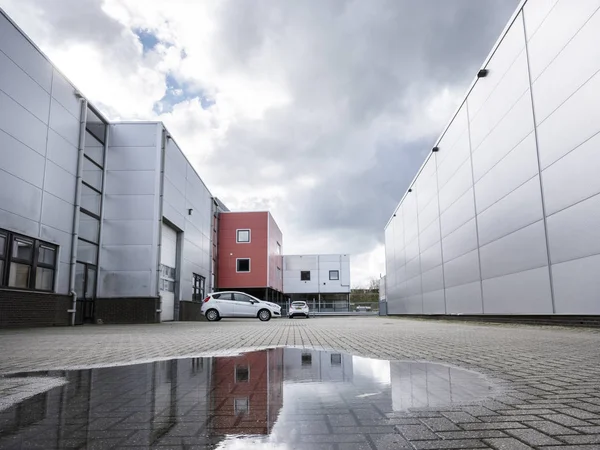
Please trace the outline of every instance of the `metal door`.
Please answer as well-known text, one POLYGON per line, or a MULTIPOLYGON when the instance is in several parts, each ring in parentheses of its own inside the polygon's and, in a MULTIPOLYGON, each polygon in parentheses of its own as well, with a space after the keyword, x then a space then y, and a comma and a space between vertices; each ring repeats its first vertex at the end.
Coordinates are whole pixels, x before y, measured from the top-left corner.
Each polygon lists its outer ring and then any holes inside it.
POLYGON ((76 269, 75 289, 77 294, 76 315, 76 324, 93 323, 94 319, 94 311, 96 292, 96 282, 97 266, 90 264, 77 262, 76 269))

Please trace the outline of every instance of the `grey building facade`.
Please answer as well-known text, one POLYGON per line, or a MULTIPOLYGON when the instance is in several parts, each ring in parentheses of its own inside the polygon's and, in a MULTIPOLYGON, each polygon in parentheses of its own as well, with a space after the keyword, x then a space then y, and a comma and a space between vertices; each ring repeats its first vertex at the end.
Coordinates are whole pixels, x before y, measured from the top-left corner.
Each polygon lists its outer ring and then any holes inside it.
POLYGON ((199 302, 213 287, 213 227, 218 204, 161 122, 108 122, 0 9, 0 326, 64 325, 87 322, 155 322, 199 315, 199 302))
POLYGON ((385 227, 387 314, 432 315, 600 315, 600 178, 597 174, 600 167, 600 46, 600 3, 568 0, 526 0, 520 4, 450 122, 438 140, 385 227))

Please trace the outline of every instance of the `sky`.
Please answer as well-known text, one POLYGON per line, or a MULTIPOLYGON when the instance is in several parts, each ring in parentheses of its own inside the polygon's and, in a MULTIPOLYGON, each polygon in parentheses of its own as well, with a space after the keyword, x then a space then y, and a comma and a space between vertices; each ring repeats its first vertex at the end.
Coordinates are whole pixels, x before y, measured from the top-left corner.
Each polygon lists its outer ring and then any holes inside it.
POLYGON ((270 210, 284 234, 283 254, 350 253, 352 286, 366 286, 369 280, 385 273, 383 230, 398 201, 465 94, 467 89, 516 7, 519 0, 244 0, 0 0, 1 6, 93 104, 112 120, 162 120, 210 190, 232 210, 270 210))

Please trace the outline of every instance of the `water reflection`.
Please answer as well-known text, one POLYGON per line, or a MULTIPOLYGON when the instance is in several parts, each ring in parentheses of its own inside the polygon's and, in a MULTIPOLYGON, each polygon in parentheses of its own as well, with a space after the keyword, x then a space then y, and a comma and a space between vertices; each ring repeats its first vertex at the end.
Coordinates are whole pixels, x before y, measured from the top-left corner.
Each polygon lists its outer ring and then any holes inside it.
POLYGON ((311 448, 324 442, 335 443, 335 437, 352 430, 358 438, 372 426, 386 424, 386 413, 415 407, 438 406, 480 400, 490 395, 490 385, 484 378, 475 373, 448 366, 417 362, 387 362, 333 352, 311 351, 292 348, 280 348, 234 356, 174 360, 128 366, 61 372, 47 372, 42 375, 66 377, 68 383, 26 400, 0 413, 0 449, 38 448, 49 449, 76 448, 118 448, 130 446, 184 448, 191 446, 225 449, 272 449, 311 448))

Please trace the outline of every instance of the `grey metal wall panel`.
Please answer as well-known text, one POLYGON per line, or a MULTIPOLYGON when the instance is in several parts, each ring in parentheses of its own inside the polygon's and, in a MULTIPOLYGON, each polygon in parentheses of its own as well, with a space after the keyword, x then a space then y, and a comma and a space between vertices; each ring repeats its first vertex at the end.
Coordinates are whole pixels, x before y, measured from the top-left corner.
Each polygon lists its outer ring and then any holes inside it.
MULTIPOLYGON (((39 231, 39 222, 36 220, 31 220, 3 209, 5 206, 2 202, 2 196, 0 192, 0 209, 0 222, 4 228, 23 234, 31 236, 36 236, 39 231)), ((0 182, 1 180, 1 172, 0 170, 0 182)))
POLYGON ((437 197, 437 189, 435 159, 430 158, 423 168, 418 180, 415 185, 415 189, 418 205, 419 212, 420 212, 437 197))
POLYGON ((106 185, 106 194, 110 195, 114 194, 123 195, 150 195, 154 196, 157 193, 158 187, 155 182, 155 171, 138 171, 113 170, 107 172, 106 176, 107 180, 106 185))
MULTIPOLYGON (((164 184, 163 200, 171 205, 179 214, 183 214, 185 211, 186 202, 185 191, 180 191, 173 182, 169 179, 165 177, 164 184)), ((201 210, 196 212, 201 213, 201 210)))
POLYGON ((407 314, 422 314, 423 310, 423 301, 422 294, 416 294, 410 296, 406 298, 406 302, 407 314))
POLYGON ((600 177, 598 171, 600 167, 600 133, 595 136, 568 154, 543 171, 542 175, 546 208, 546 214, 550 215, 596 194, 600 193, 600 177))
POLYGON ((70 282, 70 265, 66 263, 59 263, 58 272, 57 276, 55 289, 58 294, 66 294, 64 295, 70 294, 69 284, 70 282))
POLYGON ((49 93, 51 88, 52 69, 51 65, 33 45, 2 15, 0 15, 0 50, 4 53, 49 93))
POLYGON ((446 308, 448 314, 481 314, 482 312, 481 285, 479 281, 472 283, 445 289, 446 299, 446 308))
POLYGON ((77 170, 78 149, 59 135, 53 130, 49 128, 48 133, 47 152, 46 157, 57 165, 71 174, 76 176, 77 170))
POLYGON ((56 100, 73 116, 78 119, 80 116, 80 100, 75 94, 76 90, 74 86, 71 85, 55 68, 52 81, 52 97, 56 100))
MULTIPOLYGON (((39 221, 41 213, 42 190, 4 171, 0 170, 0 186, 3 186, 0 190, 0 207, 6 211, 34 221, 39 221)), ((37 229, 34 236, 38 235, 37 229)))
POLYGON ((466 254, 449 262, 444 263, 445 288, 448 288, 473 282, 480 280, 479 261, 479 257, 477 249, 466 254))
POLYGON ((407 279, 410 279, 416 276, 420 275, 421 271, 420 262, 420 257, 416 257, 406 262, 406 275, 407 279))
POLYGON ((47 225, 42 224, 41 226, 40 239, 44 240, 51 243, 56 244, 60 246, 59 257, 59 261, 66 264, 70 264, 70 260, 71 240, 72 234, 69 232, 62 231, 47 225))
POLYGON ((422 289, 423 293, 426 293, 435 291, 439 291, 444 289, 444 280, 443 269, 441 265, 422 273, 422 289))
POLYGON ((550 252, 552 263, 558 263, 595 254, 600 254, 600 194, 595 196, 548 217, 547 221, 550 252))
POLYGON ((439 202, 440 210, 442 213, 467 192, 472 186, 472 176, 471 163, 468 158, 445 186, 440 187, 439 196, 439 202))
POLYGON ((160 140, 159 123, 117 123, 110 126, 109 142, 109 146, 117 148, 122 147, 132 147, 136 148, 145 147, 151 147, 156 150, 160 140))
POLYGON ((538 30, 538 29, 542 24, 556 4, 558 0, 528 0, 525 4, 523 10, 527 39, 531 40, 538 30))
MULTIPOLYGON (((569 98, 542 123, 538 125, 538 141, 541 167, 545 168, 596 134, 600 131, 600 104, 597 100, 600 89, 600 71, 569 98)), ((534 88, 534 103, 538 96, 534 88)))
POLYGON ((46 142, 47 126, 32 114, 1 91, 0 92, 0 129, 4 131, 13 137, 37 152, 43 156, 46 152, 46 142))
POLYGON ((73 204, 75 200, 76 177, 50 161, 46 161, 46 172, 45 177, 44 190, 60 198, 65 201, 73 204))
POLYGON ((99 286, 102 286, 102 297, 143 297, 156 295, 154 283, 155 271, 147 270, 149 271, 142 271, 100 272, 99 277, 99 286))
POLYGON ((178 211, 169 203, 163 201, 163 216, 176 227, 180 229, 185 228, 185 217, 178 211))
POLYGON ((547 266, 491 279, 483 280, 484 310, 485 314, 552 314, 552 304, 549 273, 547 266))
POLYGON ((147 195, 133 195, 129 196, 111 195, 105 195, 105 203, 104 220, 152 220, 156 212, 154 209, 154 197, 147 195))
POLYGON ((441 226, 442 236, 446 236, 459 228, 471 219, 475 217, 475 207, 473 193, 473 189, 471 188, 466 192, 441 215, 441 226))
POLYGON ((407 308, 405 300, 401 299, 397 294, 392 300, 393 301, 388 301, 388 314, 406 314, 407 312, 407 308))
POLYGON ((34 185, 40 189, 43 184, 45 160, 43 156, 23 144, 4 132, 0 130, 0 169, 8 172, 25 181, 34 185))
POLYGON ((104 222, 103 229, 103 245, 121 245, 125 244, 134 245, 152 245, 153 241, 154 230, 157 225, 154 220, 113 220, 104 222))
POLYGON ((419 238, 415 237, 413 239, 408 242, 405 248, 405 257, 407 261, 413 260, 419 256, 420 252, 418 239, 419 238))
POLYGON ((538 173, 537 155, 536 150, 535 139, 534 135, 530 135, 524 140, 481 179, 475 185, 475 192, 477 211, 480 213, 529 180, 538 173))
POLYGON ((444 261, 446 262, 465 254, 474 249, 477 248, 477 236, 475 219, 472 219, 454 232, 443 238, 442 243, 444 261))
POLYGON ((439 216, 439 207, 437 199, 437 192, 436 197, 432 199, 429 203, 423 210, 419 212, 419 229, 421 233, 429 227, 439 216))
POLYGON ((428 249, 434 244, 440 241, 440 223, 438 217, 419 235, 419 240, 421 251, 424 251, 428 249))
POLYGON ((563 263, 553 265, 552 268, 556 314, 600 314, 600 303, 599 299, 600 285, 600 255, 596 255, 590 257, 582 258, 563 263))
MULTIPOLYGON (((526 53, 524 49, 524 38, 522 35, 522 39, 519 44, 523 49, 496 87, 486 102, 483 108, 473 118, 470 123, 471 143, 474 153, 480 148, 487 148, 486 142, 487 138, 500 122, 506 122, 505 116, 514 110, 515 106, 529 90, 529 81, 527 67, 526 53)), ((487 77, 479 81, 478 85, 487 82, 487 77)), ((492 65, 490 70, 494 70, 492 65)))
POLYGON ((403 208, 403 216, 404 240, 406 245, 414 239, 418 234, 418 220, 416 200, 416 196, 411 193, 405 198, 403 208))
POLYGON ((543 221, 539 221, 480 248, 481 266, 482 275, 483 279, 491 278, 539 267, 546 266, 548 262, 545 237, 544 225, 543 221))
POLYGON ((148 245, 121 245, 115 246, 107 245, 103 245, 104 256, 103 257, 103 263, 106 267, 110 267, 114 271, 141 271, 148 270, 153 250, 152 246, 148 245))
POLYGON ((9 96, 41 121, 47 124, 50 101, 50 95, 38 84, 4 54, 0 50, 0 90, 9 96))
POLYGON ((451 154, 455 159, 461 151, 456 148, 459 139, 463 138, 468 127, 468 119, 466 110, 466 106, 462 104, 456 114, 456 115, 445 131, 439 142, 440 152, 435 155, 436 165, 437 163, 438 170, 451 154))
POLYGON ((44 224, 65 232, 71 233, 73 224, 74 206, 73 204, 65 201, 47 192, 44 194, 42 207, 41 222, 44 224))
MULTIPOLYGON (((536 80, 559 55, 563 53, 589 19, 600 6, 599 0, 559 0, 549 12, 533 36, 529 38, 528 44, 532 79, 536 80)), ((536 8, 535 2, 525 8, 525 17, 536 8)), ((580 57, 581 60, 589 58, 587 53, 584 57, 580 57)), ((559 79, 555 80, 560 83, 559 79)))
POLYGON ((122 170, 126 171, 130 170, 151 171, 155 171, 157 162, 156 155, 157 149, 155 145, 154 147, 110 147, 110 157, 107 161, 107 170, 122 170))
POLYGON ((479 246, 485 245, 493 241, 519 229, 534 223, 543 218, 543 212, 539 176, 535 177, 510 193, 506 196, 478 215, 479 246))
POLYGON ((421 271, 424 272, 442 264, 441 244, 440 246, 439 242, 437 245, 434 245, 427 250, 421 253, 421 271))
POLYGON ((466 126, 463 133, 459 138, 459 139, 451 148, 447 148, 442 145, 443 141, 440 144, 439 150, 437 154, 447 156, 440 164, 438 170, 438 183, 440 189, 443 189, 469 157, 471 152, 469 140, 469 136, 466 126))
POLYGON ((50 127, 66 140, 74 146, 78 146, 79 140, 79 136, 80 124, 79 120, 75 117, 53 98, 50 110, 50 127))
POLYGON ((436 291, 424 293, 422 297, 423 299, 423 314, 445 314, 445 302, 444 289, 436 291))

